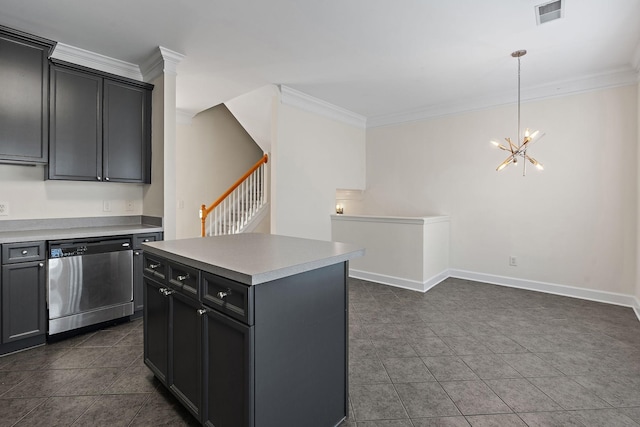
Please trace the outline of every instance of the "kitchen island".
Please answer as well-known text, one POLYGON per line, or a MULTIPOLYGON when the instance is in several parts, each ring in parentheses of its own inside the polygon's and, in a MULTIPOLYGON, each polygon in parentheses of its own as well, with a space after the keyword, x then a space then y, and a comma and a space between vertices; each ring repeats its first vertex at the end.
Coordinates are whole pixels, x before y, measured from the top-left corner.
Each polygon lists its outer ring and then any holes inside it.
POLYGON ((144 362, 159 379, 204 426, 313 426, 324 427, 338 425, 348 414, 348 261, 365 253, 356 245, 263 234, 234 235, 148 243, 144 245, 144 362))

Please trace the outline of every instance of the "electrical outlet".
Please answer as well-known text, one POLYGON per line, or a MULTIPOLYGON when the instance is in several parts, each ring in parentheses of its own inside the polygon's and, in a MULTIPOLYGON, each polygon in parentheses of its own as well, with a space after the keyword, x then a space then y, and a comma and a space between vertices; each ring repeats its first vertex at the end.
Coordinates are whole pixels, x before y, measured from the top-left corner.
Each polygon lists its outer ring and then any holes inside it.
POLYGON ((103 203, 103 211, 106 212, 111 212, 111 202, 107 200, 104 200, 103 203))
POLYGON ((512 266, 517 266, 517 257, 515 256, 510 256, 509 259, 509 265, 512 266))
POLYGON ((128 201, 125 201, 125 210, 128 211, 133 211, 134 209, 134 201, 130 200, 126 200, 128 201))
POLYGON ((9 216, 9 204, 6 202, 0 202, 0 216, 9 216))

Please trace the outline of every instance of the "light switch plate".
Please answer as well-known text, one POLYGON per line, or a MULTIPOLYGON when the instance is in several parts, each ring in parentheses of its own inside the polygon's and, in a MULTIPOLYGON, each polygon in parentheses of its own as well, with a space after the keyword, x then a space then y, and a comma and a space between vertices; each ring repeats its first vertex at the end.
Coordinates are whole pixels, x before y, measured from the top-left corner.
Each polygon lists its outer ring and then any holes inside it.
POLYGON ((9 204, 6 202, 0 202, 0 216, 9 216, 10 212, 9 211, 9 204))

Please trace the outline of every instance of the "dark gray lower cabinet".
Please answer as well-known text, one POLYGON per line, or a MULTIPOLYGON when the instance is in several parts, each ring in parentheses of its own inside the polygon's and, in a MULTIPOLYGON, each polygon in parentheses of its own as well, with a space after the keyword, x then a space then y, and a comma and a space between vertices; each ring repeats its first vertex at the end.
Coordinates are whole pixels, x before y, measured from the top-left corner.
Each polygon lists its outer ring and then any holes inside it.
POLYGON ((289 426, 324 427, 337 425, 348 413, 347 298, 347 262, 335 264, 256 285, 249 286, 206 272, 194 270, 198 265, 181 265, 177 261, 147 252, 144 258, 144 322, 145 332, 144 341, 145 363, 202 424, 211 427, 284 427, 289 426), (188 277, 199 278, 197 282, 188 283, 188 277))
POLYGON ((23 243, 2 245, 1 291, 2 306, 1 319, 1 335, 0 354, 2 354, 45 343, 47 319, 46 306, 46 277, 43 242, 29 242, 23 243))
POLYGON ((153 372, 156 377, 162 382, 166 384, 168 377, 168 360, 170 312, 169 300, 163 292, 166 288, 160 283, 145 276, 144 281, 144 359, 145 363, 153 372))
POLYGON ((251 386, 253 385, 253 337, 254 328, 243 324, 213 310, 208 310, 204 324, 204 378, 205 399, 203 423, 207 426, 224 427, 253 425, 253 395, 251 386))
POLYGON ((178 291, 168 290, 170 301, 172 318, 170 324, 169 353, 170 357, 168 386, 197 419, 201 419, 202 395, 202 377, 201 373, 202 367, 202 318, 199 313, 200 305, 198 301, 183 295, 178 291))

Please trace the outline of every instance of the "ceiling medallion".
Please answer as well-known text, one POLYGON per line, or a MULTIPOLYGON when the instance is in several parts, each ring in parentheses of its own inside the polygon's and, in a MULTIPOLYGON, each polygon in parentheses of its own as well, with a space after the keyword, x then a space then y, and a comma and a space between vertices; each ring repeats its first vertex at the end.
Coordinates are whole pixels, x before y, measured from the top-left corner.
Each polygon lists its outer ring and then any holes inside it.
POLYGON ((544 134, 537 130, 532 132, 529 128, 525 129, 524 132, 520 133, 520 109, 521 105, 520 88, 520 58, 526 54, 526 50, 519 50, 512 53, 511 56, 518 59, 518 89, 517 112, 517 120, 518 144, 514 143, 509 137, 505 138, 509 145, 508 147, 495 140, 491 140, 491 143, 502 150, 510 152, 509 156, 495 169, 499 171, 511 164, 517 165, 519 157, 523 159, 523 177, 526 173, 527 161, 534 165, 537 169, 542 170, 544 169, 541 163, 526 153, 533 143, 540 139, 544 134))

